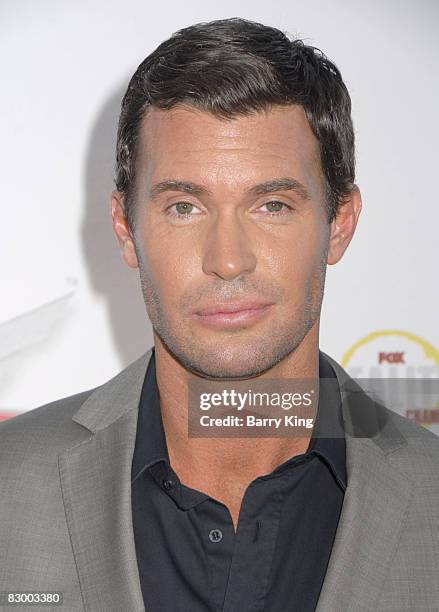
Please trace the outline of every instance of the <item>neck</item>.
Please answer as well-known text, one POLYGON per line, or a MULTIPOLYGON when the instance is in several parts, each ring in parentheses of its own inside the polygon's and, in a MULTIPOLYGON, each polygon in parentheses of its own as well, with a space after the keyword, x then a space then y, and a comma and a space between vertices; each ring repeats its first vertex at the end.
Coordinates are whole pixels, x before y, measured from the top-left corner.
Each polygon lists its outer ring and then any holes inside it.
MULTIPOLYGON (((195 375, 187 370, 171 355, 158 336, 154 334, 157 385, 160 393, 160 403, 163 422, 171 465, 186 484, 200 482, 202 472, 204 480, 225 480, 232 476, 236 480, 238 474, 242 481, 250 481, 260 475, 267 474, 292 456, 306 452, 312 433, 312 429, 308 437, 295 437, 200 438, 188 437, 188 384, 195 375)), ((260 375, 257 379, 310 378, 319 381, 318 331, 318 320, 299 346, 279 363, 260 375)), ((318 403, 318 383, 314 400, 318 403)))

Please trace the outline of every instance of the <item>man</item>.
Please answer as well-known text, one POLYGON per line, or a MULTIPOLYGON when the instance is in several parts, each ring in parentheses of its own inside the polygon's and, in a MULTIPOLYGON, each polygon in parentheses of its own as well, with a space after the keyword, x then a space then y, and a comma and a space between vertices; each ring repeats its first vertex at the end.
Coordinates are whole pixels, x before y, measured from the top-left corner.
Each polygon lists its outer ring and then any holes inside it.
POLYGON ((354 139, 349 96, 338 69, 318 50, 287 38, 281 31, 238 18, 191 26, 174 34, 140 64, 123 99, 118 133, 116 183, 111 206, 113 225, 125 263, 139 270, 143 295, 154 334, 154 347, 104 385, 38 408, 1 425, 1 452, 0 591, 6 593, 57 592, 68 611, 288 611, 439 610, 438 437, 370 400, 333 359, 319 350, 319 330, 326 266, 339 262, 352 239, 361 210, 361 195, 354 181, 354 139), (319 381, 316 422, 308 435, 269 436, 192 436, 188 434, 189 412, 188 392, 193 385, 244 381, 247 386, 303 379, 319 381))

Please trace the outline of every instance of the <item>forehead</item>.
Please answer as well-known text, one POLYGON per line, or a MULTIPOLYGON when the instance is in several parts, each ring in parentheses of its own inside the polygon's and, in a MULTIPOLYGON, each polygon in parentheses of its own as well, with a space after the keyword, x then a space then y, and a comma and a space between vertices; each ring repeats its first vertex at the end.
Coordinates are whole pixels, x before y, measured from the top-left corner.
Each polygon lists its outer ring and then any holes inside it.
POLYGON ((179 106, 170 110, 150 109, 142 122, 138 147, 137 171, 147 182, 168 178, 176 178, 241 184, 277 176, 288 176, 293 173, 298 180, 308 181, 321 176, 319 145, 310 127, 302 106, 289 105, 276 107, 247 116, 241 116, 230 119, 219 118, 210 113, 186 106, 179 106))

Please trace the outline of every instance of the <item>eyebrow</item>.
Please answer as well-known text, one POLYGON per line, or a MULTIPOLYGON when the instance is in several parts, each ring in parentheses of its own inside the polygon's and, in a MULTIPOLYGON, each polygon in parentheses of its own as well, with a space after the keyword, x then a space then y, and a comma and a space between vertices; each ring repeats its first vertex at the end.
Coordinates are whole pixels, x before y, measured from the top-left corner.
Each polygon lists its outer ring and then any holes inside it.
MULTIPOLYGON (((247 193, 251 195, 261 195, 271 193, 277 191, 292 191, 299 195, 303 200, 309 200, 310 196, 304 185, 295 179, 290 177, 283 177, 270 180, 256 185, 247 190, 247 193)), ((211 196, 213 193, 206 188, 190 181, 180 180, 165 180, 153 185, 150 192, 150 199, 154 200, 162 193, 168 191, 177 191, 199 196, 211 196)))
POLYGON ((277 191, 292 191, 296 193, 305 200, 309 200, 310 196, 305 186, 294 178, 288 177, 283 177, 285 178, 274 179, 255 186, 249 190, 256 195, 260 195, 277 191))

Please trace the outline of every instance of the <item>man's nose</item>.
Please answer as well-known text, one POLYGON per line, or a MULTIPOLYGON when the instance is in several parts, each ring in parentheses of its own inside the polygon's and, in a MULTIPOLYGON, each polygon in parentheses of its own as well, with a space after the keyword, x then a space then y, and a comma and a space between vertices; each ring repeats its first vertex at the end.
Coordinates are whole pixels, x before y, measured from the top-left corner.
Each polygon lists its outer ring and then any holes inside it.
POLYGON ((215 221, 210 228, 205 238, 205 250, 203 256, 203 270, 205 274, 217 276, 225 280, 232 280, 241 275, 251 273, 256 267, 256 258, 254 250, 254 244, 249 233, 249 228, 245 228, 237 213, 229 210, 219 214, 215 221))

